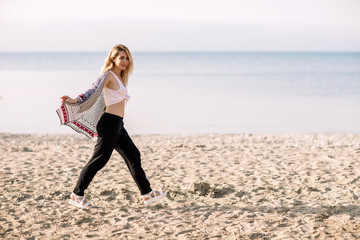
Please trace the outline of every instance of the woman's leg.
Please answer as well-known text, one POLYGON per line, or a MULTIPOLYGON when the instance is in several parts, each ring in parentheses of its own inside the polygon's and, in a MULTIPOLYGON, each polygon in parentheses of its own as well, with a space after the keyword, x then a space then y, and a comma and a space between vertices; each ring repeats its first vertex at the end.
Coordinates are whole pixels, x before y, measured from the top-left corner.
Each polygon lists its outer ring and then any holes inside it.
POLYGON ((77 195, 84 196, 84 192, 87 188, 94 177, 98 171, 104 167, 110 158, 115 145, 120 134, 121 129, 122 125, 122 118, 109 114, 105 113, 98 122, 97 129, 99 135, 97 142, 95 146, 93 155, 89 161, 84 167, 81 172, 76 185, 73 192, 77 195))
POLYGON ((146 194, 152 191, 150 184, 146 177, 145 173, 141 165, 141 159, 140 152, 131 139, 124 127, 122 127, 117 143, 115 147, 116 151, 122 156, 126 163, 130 172, 142 195, 146 194))

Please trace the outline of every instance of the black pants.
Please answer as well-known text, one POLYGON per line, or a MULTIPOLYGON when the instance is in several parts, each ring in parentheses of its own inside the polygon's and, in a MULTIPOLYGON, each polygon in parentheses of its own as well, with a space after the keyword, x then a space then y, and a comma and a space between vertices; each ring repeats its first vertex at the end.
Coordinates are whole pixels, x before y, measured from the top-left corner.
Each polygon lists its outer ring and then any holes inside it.
POLYGON ((104 113, 97 124, 98 139, 95 146, 93 155, 89 161, 82 170, 79 177, 73 192, 78 195, 83 196, 85 191, 97 172, 104 167, 110 158, 114 149, 122 156, 126 163, 129 170, 139 189, 141 194, 143 195, 151 191, 150 184, 146 177, 145 173, 141 166, 141 162, 140 153, 123 126, 123 118, 109 113, 104 113))

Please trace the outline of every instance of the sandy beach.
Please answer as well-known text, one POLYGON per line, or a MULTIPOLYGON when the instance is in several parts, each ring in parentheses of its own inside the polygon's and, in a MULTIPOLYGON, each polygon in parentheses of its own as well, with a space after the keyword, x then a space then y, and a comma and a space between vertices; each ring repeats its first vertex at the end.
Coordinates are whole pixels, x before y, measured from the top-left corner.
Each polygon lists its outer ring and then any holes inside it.
POLYGON ((11 134, 1 133, 0 138, 0 238, 11 239, 286 239, 360 239, 360 161, 360 135, 325 134, 241 135, 200 135, 196 136, 144 135, 133 136, 133 140, 141 151, 143 167, 154 189, 162 189, 168 192, 167 198, 148 207, 142 203, 137 188, 120 156, 115 151, 109 162, 96 176, 86 193, 87 198, 97 207, 85 210, 68 205, 68 199, 81 169, 91 156, 94 143, 80 135, 61 135, 11 134))

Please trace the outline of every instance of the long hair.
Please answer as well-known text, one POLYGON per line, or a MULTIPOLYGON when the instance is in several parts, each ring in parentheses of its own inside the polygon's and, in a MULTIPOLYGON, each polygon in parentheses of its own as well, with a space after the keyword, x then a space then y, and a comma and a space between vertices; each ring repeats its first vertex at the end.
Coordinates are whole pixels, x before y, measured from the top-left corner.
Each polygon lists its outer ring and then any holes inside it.
POLYGON ((134 67, 133 60, 133 58, 128 48, 125 46, 121 44, 118 44, 113 47, 106 58, 104 62, 104 64, 101 71, 101 74, 103 74, 108 70, 113 68, 114 66, 113 58, 114 60, 119 54, 122 51, 126 52, 127 55, 129 59, 129 63, 126 69, 122 71, 121 72, 121 77, 124 82, 124 85, 127 86, 128 84, 128 80, 129 76, 132 72, 134 67))

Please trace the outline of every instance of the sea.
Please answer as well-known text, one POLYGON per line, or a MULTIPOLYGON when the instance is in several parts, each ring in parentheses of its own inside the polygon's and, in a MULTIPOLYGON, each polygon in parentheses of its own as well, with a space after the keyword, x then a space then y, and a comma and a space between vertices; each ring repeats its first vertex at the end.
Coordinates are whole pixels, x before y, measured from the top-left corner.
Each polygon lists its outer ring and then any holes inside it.
MULTIPOLYGON (((131 97, 127 104, 124 121, 125 127, 131 135, 144 134, 167 134, 182 135, 205 134, 240 134, 333 133, 360 133, 360 52, 134 52, 134 71, 129 80, 128 90, 131 97)), ((0 132, 11 133, 36 133, 40 134, 67 133, 74 133, 73 129, 61 125, 55 110, 61 105, 60 96, 67 95, 75 97, 87 90, 98 77, 107 53, 103 52, 18 52, 16 53, 0 53, 0 132)))

